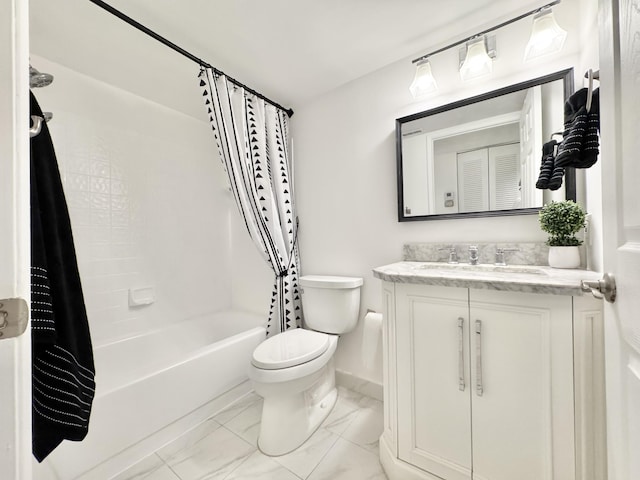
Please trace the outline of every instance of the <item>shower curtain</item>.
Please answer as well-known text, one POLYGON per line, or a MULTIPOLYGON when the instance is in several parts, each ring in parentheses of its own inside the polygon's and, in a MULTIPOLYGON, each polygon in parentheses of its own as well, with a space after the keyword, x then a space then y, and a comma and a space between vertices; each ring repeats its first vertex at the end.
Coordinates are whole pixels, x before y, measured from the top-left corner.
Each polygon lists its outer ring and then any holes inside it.
POLYGON ((301 325, 302 313, 298 282, 299 260, 297 245, 297 232, 298 224, 294 206, 293 179, 290 174, 291 162, 288 128, 288 116, 285 112, 228 81, 226 76, 216 74, 211 68, 202 69, 199 76, 206 108, 223 165, 228 176, 232 192, 248 232, 258 249, 275 273, 275 277, 267 327, 267 337, 301 325))

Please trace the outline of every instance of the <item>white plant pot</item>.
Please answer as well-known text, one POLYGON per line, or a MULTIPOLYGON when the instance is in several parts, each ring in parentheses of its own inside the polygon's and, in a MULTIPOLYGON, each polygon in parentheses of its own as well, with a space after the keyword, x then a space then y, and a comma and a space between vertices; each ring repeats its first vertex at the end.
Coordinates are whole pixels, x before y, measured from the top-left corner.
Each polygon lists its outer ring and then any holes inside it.
POLYGON ((580 267, 580 254, 578 246, 551 246, 549 249, 548 262, 550 267, 557 268, 572 269, 580 267))

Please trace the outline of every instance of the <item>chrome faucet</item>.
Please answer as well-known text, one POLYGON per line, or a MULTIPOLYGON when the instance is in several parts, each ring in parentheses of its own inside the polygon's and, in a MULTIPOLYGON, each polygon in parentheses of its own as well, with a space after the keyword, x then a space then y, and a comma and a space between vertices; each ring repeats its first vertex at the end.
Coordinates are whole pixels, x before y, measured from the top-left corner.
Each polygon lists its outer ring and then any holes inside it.
POLYGON ((500 248, 496 248, 495 257, 495 265, 498 266, 506 266, 505 257, 504 259, 504 254, 508 252, 512 252, 519 251, 519 249, 515 248, 510 249, 500 248))
POLYGON ((474 245, 470 246, 469 247, 469 264, 472 265, 477 265, 478 263, 478 247, 474 245))
POLYGON ((449 252, 449 256, 448 263, 451 264, 458 264, 459 262, 456 247, 454 246, 446 246, 448 247, 439 248, 438 250, 442 251, 443 250, 448 250, 449 252))

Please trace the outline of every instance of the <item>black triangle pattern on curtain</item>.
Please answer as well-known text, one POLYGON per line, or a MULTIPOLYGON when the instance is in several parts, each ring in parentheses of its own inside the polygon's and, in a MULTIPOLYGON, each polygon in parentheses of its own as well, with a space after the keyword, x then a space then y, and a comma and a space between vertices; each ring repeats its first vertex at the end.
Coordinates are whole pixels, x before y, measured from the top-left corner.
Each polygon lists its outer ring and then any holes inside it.
MULTIPOLYGON (((275 141, 277 148, 278 163, 280 168, 278 173, 279 187, 277 190, 281 195, 284 212, 280 219, 286 219, 282 226, 283 231, 291 247, 290 257, 297 261, 297 246, 296 241, 297 227, 294 223, 294 218, 292 214, 292 206, 293 198, 291 192, 289 172, 285 140, 288 136, 287 126, 288 122, 283 120, 287 118, 281 114, 275 129, 275 141)), ((285 329, 291 328, 292 325, 300 325, 302 320, 301 315, 301 306, 299 297, 297 268, 298 262, 293 261, 289 269, 289 274, 286 279, 284 286, 285 290, 285 295, 289 299, 286 302, 286 319, 285 329)))
POLYGON ((298 282, 299 256, 297 245, 297 232, 298 224, 295 212, 292 179, 289 172, 291 160, 289 151, 288 116, 285 112, 230 84, 224 76, 215 76, 211 69, 203 69, 199 76, 207 113, 214 135, 220 158, 226 171, 235 200, 248 232, 260 252, 273 269, 275 276, 267 323, 267 336, 301 326, 303 316, 298 282))

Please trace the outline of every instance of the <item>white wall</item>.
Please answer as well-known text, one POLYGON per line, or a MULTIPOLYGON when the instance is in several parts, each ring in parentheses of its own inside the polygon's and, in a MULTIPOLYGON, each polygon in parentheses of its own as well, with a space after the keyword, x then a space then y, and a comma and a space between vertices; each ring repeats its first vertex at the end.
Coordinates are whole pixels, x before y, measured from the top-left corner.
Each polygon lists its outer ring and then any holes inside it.
MULTIPOLYGON (((200 121, 32 54, 30 62, 40 70, 54 74, 55 79, 51 86, 33 90, 43 110, 53 112, 54 116, 49 125, 62 175, 73 228, 79 266, 94 345, 99 345, 115 338, 209 312, 232 307, 232 283, 230 211, 235 207, 226 192, 211 130, 204 118, 200 121), (132 308, 128 306, 128 288, 154 286, 157 299, 153 305, 132 308)), ((199 95, 198 86, 194 81, 194 95, 199 95)))
MULTIPOLYGON (((413 101, 408 90, 414 71, 410 57, 343 86, 304 105, 296 106, 293 127, 297 155, 296 174, 298 207, 300 216, 300 246, 303 274, 338 274, 362 276, 365 280, 362 293, 361 318, 367 309, 381 310, 380 282, 372 277, 372 268, 400 260, 402 245, 407 242, 542 241, 547 238, 539 228, 536 216, 409 222, 397 222, 396 192, 395 119, 407 115, 574 66, 579 76, 583 74, 582 57, 581 16, 576 14, 587 2, 566 0, 554 8, 557 21, 570 33, 562 53, 523 65, 522 58, 531 23, 523 21, 497 31, 498 56, 491 76, 464 83, 458 77, 456 48, 432 57, 432 67, 440 88, 437 94, 420 101, 413 101)), ((364 365, 361 359, 362 325, 361 321, 355 331, 341 338, 337 353, 337 368, 381 384, 381 361, 379 357, 372 365, 364 365)), ((416 52, 416 57, 430 50, 426 44, 423 52, 416 52)), ((452 31, 452 37, 441 42, 458 40, 452 31)))
MULTIPOLYGON (((590 232, 586 242, 588 253, 588 265, 591 270, 602 271, 603 267, 602 192, 601 186, 602 176, 601 171, 603 162, 607 162, 606 158, 600 158, 596 164, 590 168, 581 172, 584 179, 584 190, 586 194, 584 198, 584 203, 590 215, 590 232)), ((588 82, 583 77, 584 72, 590 68, 595 70, 599 69, 599 61, 598 26, 598 1, 589 1, 581 8, 580 21, 582 25, 581 45, 582 44, 580 63, 583 67, 580 72, 580 79, 575 88, 587 86, 588 82)), ((600 82, 594 81, 594 87, 598 87, 600 82)))

